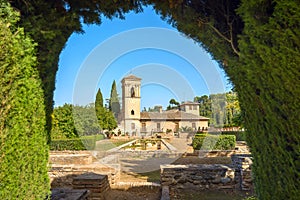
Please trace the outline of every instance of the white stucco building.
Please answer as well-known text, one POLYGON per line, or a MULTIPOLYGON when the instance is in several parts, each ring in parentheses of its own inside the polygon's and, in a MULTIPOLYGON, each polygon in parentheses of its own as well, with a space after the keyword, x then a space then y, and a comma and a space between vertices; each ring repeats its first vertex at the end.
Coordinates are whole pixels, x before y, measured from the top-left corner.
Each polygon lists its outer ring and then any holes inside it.
POLYGON ((141 79, 133 75, 126 76, 122 80, 122 109, 121 126, 124 132, 130 135, 151 134, 157 132, 167 132, 165 131, 177 132, 179 128, 185 127, 189 127, 195 130, 201 129, 202 130, 208 128, 208 122, 209 118, 199 116, 199 104, 194 102, 186 102, 181 104, 179 109, 164 111, 160 108, 158 112, 141 112, 141 95, 140 91, 141 87, 141 79))

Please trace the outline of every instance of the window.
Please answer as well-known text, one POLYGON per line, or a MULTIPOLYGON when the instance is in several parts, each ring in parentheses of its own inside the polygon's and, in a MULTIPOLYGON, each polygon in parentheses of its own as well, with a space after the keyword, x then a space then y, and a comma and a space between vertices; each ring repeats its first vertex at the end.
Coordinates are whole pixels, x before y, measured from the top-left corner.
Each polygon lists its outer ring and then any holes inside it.
POLYGON ((134 115, 134 110, 131 110, 131 115, 134 115))
POLYGON ((133 86, 131 89, 131 97, 135 97, 135 91, 133 86))
POLYGON ((192 110, 192 105, 189 105, 189 110, 192 110))
POLYGON ((193 110, 197 110, 197 105, 194 105, 193 108, 193 110))
POLYGON ((134 130, 135 128, 135 123, 131 123, 131 129, 134 130))
POLYGON ((157 123, 157 131, 160 131, 161 128, 160 123, 157 123))
POLYGON ((145 132, 146 132, 146 123, 142 123, 142 131, 145 132))
POLYGON ((196 123, 192 123, 192 128, 195 129, 196 129, 196 123))

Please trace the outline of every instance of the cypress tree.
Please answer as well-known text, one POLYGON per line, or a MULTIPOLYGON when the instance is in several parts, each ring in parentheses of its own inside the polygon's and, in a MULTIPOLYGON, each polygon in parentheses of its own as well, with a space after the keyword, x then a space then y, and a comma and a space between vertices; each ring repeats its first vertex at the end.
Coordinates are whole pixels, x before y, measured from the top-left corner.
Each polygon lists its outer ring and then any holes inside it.
POLYGON ((113 114, 116 119, 117 119, 120 112, 120 106, 119 99, 116 87, 116 83, 114 79, 111 89, 111 90, 109 102, 109 109, 113 114))
POLYGON ((105 108, 103 106, 103 98, 100 88, 99 88, 96 95, 95 104, 95 108, 96 116, 98 120, 101 130, 103 130, 105 128, 103 122, 104 116, 105 118, 104 111, 105 113, 105 108))
POLYGON ((98 89, 98 91, 96 95, 95 104, 95 108, 96 114, 101 130, 108 130, 110 131, 117 127, 117 124, 112 112, 103 107, 103 99, 102 94, 100 89, 98 89))

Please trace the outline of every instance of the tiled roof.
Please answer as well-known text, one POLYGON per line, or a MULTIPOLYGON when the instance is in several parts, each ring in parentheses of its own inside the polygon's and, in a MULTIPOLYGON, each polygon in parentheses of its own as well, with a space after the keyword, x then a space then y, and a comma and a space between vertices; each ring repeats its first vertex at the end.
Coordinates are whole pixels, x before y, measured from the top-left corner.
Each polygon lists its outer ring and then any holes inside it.
POLYGON ((197 102, 186 101, 186 102, 181 103, 181 105, 199 105, 199 103, 197 102))
POLYGON ((140 115, 140 119, 143 120, 208 120, 210 119, 202 116, 199 116, 194 114, 188 113, 181 111, 175 110, 177 111, 172 110, 170 111, 165 111, 161 113, 157 112, 141 112, 140 115))
POLYGON ((124 81, 124 79, 129 80, 141 80, 141 78, 135 76, 131 74, 123 78, 124 81))

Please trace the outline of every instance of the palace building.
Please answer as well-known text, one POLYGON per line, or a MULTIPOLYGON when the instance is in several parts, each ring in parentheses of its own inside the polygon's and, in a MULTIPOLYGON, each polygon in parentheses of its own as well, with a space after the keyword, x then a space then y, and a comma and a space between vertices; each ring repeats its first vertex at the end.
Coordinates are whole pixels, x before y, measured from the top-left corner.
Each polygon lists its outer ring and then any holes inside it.
POLYGON ((181 104, 179 109, 175 109, 166 111, 163 111, 161 105, 157 112, 141 112, 141 92, 140 94, 141 86, 141 79, 133 75, 128 76, 123 78, 122 81, 122 109, 121 126, 124 132, 130 135, 148 135, 159 132, 178 132, 179 128, 186 127, 192 128, 194 130, 206 130, 208 127, 208 121, 210 119, 199 115, 199 104, 194 102, 185 102, 181 104))

